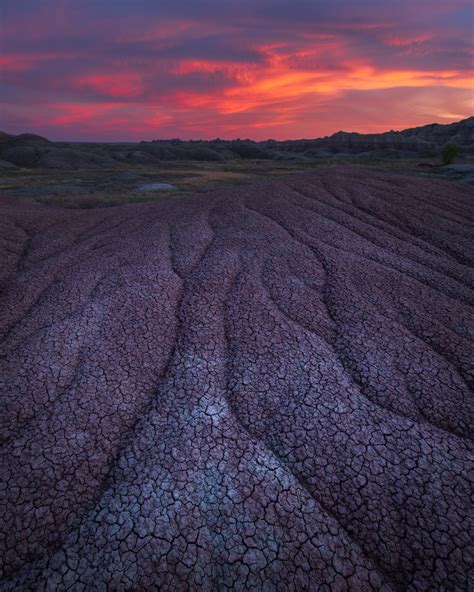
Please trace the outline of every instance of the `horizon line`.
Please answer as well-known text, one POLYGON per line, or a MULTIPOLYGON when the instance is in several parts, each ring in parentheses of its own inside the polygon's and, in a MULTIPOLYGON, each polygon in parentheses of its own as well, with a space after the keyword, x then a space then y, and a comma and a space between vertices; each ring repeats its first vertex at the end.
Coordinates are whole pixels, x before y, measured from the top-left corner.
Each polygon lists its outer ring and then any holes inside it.
POLYGON ((464 117, 448 123, 439 123, 434 121, 416 126, 403 127, 399 129, 391 128, 381 132, 367 132, 338 130, 329 135, 303 138, 305 137, 280 139, 270 137, 264 140, 256 140, 249 137, 245 138, 240 137, 226 138, 216 137, 211 139, 199 138, 194 138, 184 139, 177 136, 166 138, 155 138, 148 140, 141 139, 133 140, 121 140, 117 139, 105 140, 55 140, 45 135, 29 131, 17 133, 8 132, 0 128, 0 134, 5 134, 10 136, 33 135, 39 136, 51 142, 58 143, 91 144, 111 144, 115 143, 126 144, 135 144, 143 142, 168 142, 172 141, 191 142, 213 142, 220 141, 224 142, 243 141, 250 141, 256 143, 263 143, 271 141, 280 142, 314 141, 329 138, 339 133, 366 135, 380 135, 392 132, 399 133, 411 129, 415 129, 433 125, 446 126, 464 122, 474 117, 474 114, 464 117))

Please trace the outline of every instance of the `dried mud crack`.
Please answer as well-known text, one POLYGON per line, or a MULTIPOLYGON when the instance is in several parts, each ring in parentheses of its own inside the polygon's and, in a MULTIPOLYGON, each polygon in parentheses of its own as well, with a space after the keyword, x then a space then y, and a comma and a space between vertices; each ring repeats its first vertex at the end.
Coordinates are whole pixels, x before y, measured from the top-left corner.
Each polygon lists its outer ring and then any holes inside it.
POLYGON ((473 425, 473 189, 452 183, 396 176, 343 167, 256 185, 157 203, 84 211, 55 209, 0 197, 0 317, 2 401, 1 590, 188 590, 467 591, 472 585, 472 513, 473 425))

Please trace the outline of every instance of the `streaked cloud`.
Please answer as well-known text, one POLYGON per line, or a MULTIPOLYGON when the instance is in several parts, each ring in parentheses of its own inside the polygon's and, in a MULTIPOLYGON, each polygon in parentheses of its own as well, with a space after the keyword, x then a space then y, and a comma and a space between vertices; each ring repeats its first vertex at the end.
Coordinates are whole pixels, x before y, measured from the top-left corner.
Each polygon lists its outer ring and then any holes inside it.
POLYGON ((0 62, 2 95, 0 128, 14 133, 33 131, 56 139, 135 140, 162 137, 203 138, 224 137, 283 138, 323 136, 339 130, 382 131, 438 121, 447 122, 471 115, 474 110, 473 98, 472 43, 469 19, 473 17, 468 1, 418 1, 335 0, 329 3, 317 0, 235 1, 195 0, 180 1, 120 0, 111 3, 104 0, 22 1, 4 0, 0 16, 2 29, 0 62))

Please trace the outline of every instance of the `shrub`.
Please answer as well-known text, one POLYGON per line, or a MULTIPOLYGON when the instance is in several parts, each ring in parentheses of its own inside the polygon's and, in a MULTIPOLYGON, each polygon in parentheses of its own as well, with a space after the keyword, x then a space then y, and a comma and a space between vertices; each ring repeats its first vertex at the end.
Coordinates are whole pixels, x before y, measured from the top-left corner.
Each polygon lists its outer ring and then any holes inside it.
POLYGON ((457 145, 453 143, 448 143, 443 147, 442 154, 442 161, 444 165, 448 165, 454 162, 455 158, 459 155, 459 149, 457 145))

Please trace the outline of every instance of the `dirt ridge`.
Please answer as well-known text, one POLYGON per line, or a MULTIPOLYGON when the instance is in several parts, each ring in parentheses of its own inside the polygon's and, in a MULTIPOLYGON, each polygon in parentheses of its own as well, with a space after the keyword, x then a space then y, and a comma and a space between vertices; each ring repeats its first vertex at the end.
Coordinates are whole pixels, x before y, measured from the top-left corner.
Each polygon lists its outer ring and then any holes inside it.
POLYGON ((474 189, 457 184, 344 167, 249 186, 149 204, 128 205, 102 210, 63 210, 0 197, 0 355, 3 488, 0 503, 1 590, 435 590, 467 590, 473 548, 468 525, 473 445, 473 247, 474 189))

